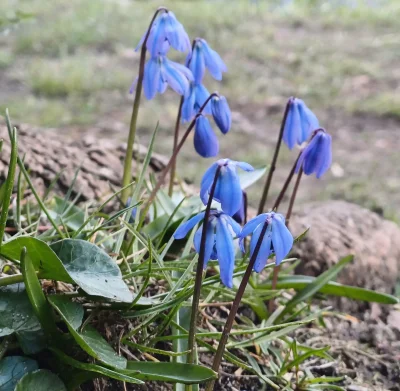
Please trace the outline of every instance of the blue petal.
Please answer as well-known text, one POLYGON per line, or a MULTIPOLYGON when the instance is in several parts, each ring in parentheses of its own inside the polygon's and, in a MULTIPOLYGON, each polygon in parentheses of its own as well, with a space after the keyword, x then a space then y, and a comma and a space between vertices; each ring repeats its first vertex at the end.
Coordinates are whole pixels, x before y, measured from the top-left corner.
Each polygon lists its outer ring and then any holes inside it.
POLYGON ((254 171, 254 168, 249 164, 245 162, 241 162, 237 161, 236 160, 235 165, 239 167, 243 170, 249 172, 254 171))
POLYGON ((301 120, 301 132, 298 136, 298 143, 300 144, 306 141, 310 137, 311 132, 319 128, 319 122, 317 118, 314 113, 310 110, 302 100, 298 99, 299 104, 298 109, 299 107, 299 113, 301 120))
POLYGON ((283 217, 275 214, 272 220, 272 239, 273 247, 276 257, 276 264, 279 265, 289 252, 293 245, 293 237, 292 235, 286 226, 283 217))
POLYGON ((218 163, 216 162, 215 162, 207 169, 203 176, 201 183, 200 193, 200 197, 205 205, 207 204, 209 195, 209 192, 215 177, 215 173, 216 173, 218 167, 218 163))
POLYGON ((196 151, 203 157, 212 157, 217 155, 219 151, 219 145, 218 140, 212 129, 210 124, 207 118, 201 115, 196 119, 195 133, 194 138, 194 146, 196 151))
POLYGON ((205 70, 205 64, 204 57, 198 45, 196 45, 193 51, 189 66, 189 67, 193 74, 195 83, 197 84, 201 84, 204 76, 205 70))
POLYGON ((227 70, 226 66, 217 52, 211 49, 206 41, 202 38, 202 49, 204 53, 205 64, 211 75, 217 80, 222 80, 222 72, 226 72, 227 70))
POLYGON ((286 120, 284 130, 283 139, 289 149, 293 149, 293 148, 297 141, 301 132, 301 120, 297 100, 293 100, 290 105, 289 111, 286 120))
MULTIPOLYGON (((209 223, 207 227, 205 244, 204 261, 204 266, 203 264, 204 269, 206 268, 207 264, 210 259, 211 258, 215 243, 214 225, 210 222, 209 223)), ((194 244, 197 254, 198 252, 199 255, 200 251, 202 232, 203 226, 201 225, 196 232, 194 238, 194 244)))
POLYGON ((247 236, 253 232, 260 224, 266 221, 267 216, 266 212, 255 217, 248 222, 242 229, 239 235, 237 235, 241 238, 243 238, 247 236))
POLYGON ((135 91, 138 79, 138 77, 136 77, 130 88, 129 93, 130 94, 131 94, 135 91))
POLYGON ((194 108, 196 95, 195 97, 195 86, 191 85, 189 93, 184 99, 182 107, 181 116, 182 121, 186 122, 191 120, 194 117, 195 113, 194 108))
MULTIPOLYGON (((269 225, 262 240, 262 242, 253 268, 258 274, 264 268, 266 264, 271 253, 271 228, 269 225)), ((261 232, 264 226, 260 224, 254 232, 250 242, 250 253, 252 257, 257 245, 257 243, 260 237, 261 232)))
POLYGON ((148 100, 152 99, 155 95, 160 82, 160 75, 161 77, 160 71, 159 58, 151 58, 147 63, 145 67, 144 80, 144 91, 145 95, 148 100))
POLYGON ((230 130, 231 126, 231 112, 227 100, 223 95, 219 97, 214 97, 211 102, 212 113, 214 120, 219 128, 224 135, 230 130))
POLYGON ((186 95, 189 91, 190 86, 188 81, 186 77, 177 69, 174 62, 165 58, 163 70, 164 70, 162 77, 166 80, 170 87, 176 92, 181 95, 186 95))
POLYGON ((220 266, 220 276, 223 283, 226 287, 233 288, 233 278, 234 262, 235 258, 233 240, 232 236, 225 222, 221 218, 217 219, 216 234, 216 247, 218 259, 220 266))
POLYGON ((168 14, 165 32, 166 36, 172 47, 179 51, 185 52, 191 50, 191 46, 189 38, 181 23, 177 20, 173 12, 169 10, 168 14))
POLYGON ((331 136, 325 132, 324 137, 325 135, 324 140, 323 151, 321 152, 323 155, 323 160, 316 172, 316 177, 319 178, 328 170, 331 165, 332 161, 331 136))
POLYGON ((177 230, 175 231, 174 236, 175 239, 180 239, 184 238, 191 229, 203 219, 204 219, 205 212, 201 212, 187 221, 187 222, 179 226, 177 230))
POLYGON ((225 220, 227 224, 229 224, 232 228, 234 232, 237 236, 240 234, 241 230, 241 226, 230 216, 226 214, 222 214, 220 218, 225 220))
POLYGON ((162 50, 166 37, 166 14, 161 14, 157 19, 156 23, 153 24, 149 37, 147 41, 147 47, 152 57, 158 56, 162 50))
POLYGON ((304 152, 305 152, 303 167, 304 172, 306 175, 310 175, 315 172, 317 168, 322 164, 324 147, 324 141, 322 133, 317 133, 306 148, 304 152))
MULTIPOLYGON (((209 91, 201 84, 197 85, 195 85, 195 95, 196 93, 195 103, 196 113, 208 98, 210 95, 209 91)), ((209 101, 206 106, 203 110, 202 113, 205 115, 210 115, 211 113, 211 102, 209 101)))
POLYGON ((232 165, 228 165, 223 167, 222 166, 220 180, 221 184, 220 193, 220 198, 222 210, 229 215, 233 215, 234 213, 238 211, 241 206, 242 200, 243 195, 238 176, 236 172, 236 168, 232 165))
POLYGON ((191 71, 191 70, 179 63, 175 62, 173 62, 173 64, 174 68, 181 72, 188 80, 192 82, 194 81, 194 77, 191 71))

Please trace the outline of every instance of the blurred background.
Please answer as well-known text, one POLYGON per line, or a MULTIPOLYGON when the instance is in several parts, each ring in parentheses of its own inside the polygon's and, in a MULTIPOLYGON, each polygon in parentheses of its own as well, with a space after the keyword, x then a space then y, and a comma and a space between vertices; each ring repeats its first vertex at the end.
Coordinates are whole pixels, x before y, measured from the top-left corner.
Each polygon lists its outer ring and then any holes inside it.
MULTIPOLYGON (((400 0, 209 0, 187 1, 88 0, 0 0, 0 110, 8 107, 14 121, 54 128, 61 134, 72 139, 89 134, 122 142, 127 136, 133 98, 128 91, 137 73, 139 55, 134 49, 158 6, 165 5, 172 9, 191 37, 203 37, 221 55, 228 67, 222 83, 207 78, 205 84, 210 91, 217 90, 227 98, 233 111, 233 128, 225 137, 216 128, 220 142, 220 156, 249 162, 258 168, 270 162, 285 104, 289 96, 294 95, 304 99, 333 137, 334 162, 330 171, 321 181, 307 176, 300 187, 299 202, 333 199, 343 199, 363 205, 395 221, 400 222, 400 0)), ((146 146, 158 120, 161 126, 156 151, 168 155, 172 148, 172 135, 179 99, 173 92, 169 91, 164 95, 143 103, 139 118, 138 140, 146 146)), ((212 161, 200 158, 194 151, 190 138, 179 160, 178 172, 181 177, 198 184, 204 168, 210 165, 212 161)), ((283 146, 270 199, 270 204, 277 194, 297 154, 283 146)), ((256 206, 260 195, 261 182, 251 191, 250 202, 256 206)), ((185 56, 174 51, 172 58, 182 62, 185 56)))

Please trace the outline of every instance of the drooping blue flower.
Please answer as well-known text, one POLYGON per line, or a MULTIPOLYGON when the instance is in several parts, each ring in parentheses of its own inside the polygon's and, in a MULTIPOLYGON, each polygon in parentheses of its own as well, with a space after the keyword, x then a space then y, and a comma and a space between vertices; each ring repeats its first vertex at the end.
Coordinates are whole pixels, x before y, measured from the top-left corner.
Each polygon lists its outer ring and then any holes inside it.
POLYGON ((315 173, 317 178, 320 178, 330 167, 332 160, 331 137, 324 129, 320 128, 314 132, 314 134, 309 144, 305 147, 300 156, 297 163, 295 172, 298 173, 301 167, 306 175, 310 175, 315 173))
MULTIPOLYGON (((233 235, 239 235, 241 227, 231 217, 221 211, 211 210, 207 226, 204 257, 204 268, 206 268, 207 263, 210 259, 214 260, 218 260, 220 267, 220 275, 222 283, 229 288, 233 288, 233 274, 235 258, 235 252, 234 248, 233 235)), ((192 218, 178 228, 173 235, 175 239, 183 239, 193 227, 201 221, 204 220, 205 212, 202 212, 192 218)), ((194 244, 197 254, 200 250, 203 226, 201 225, 196 232, 194 239, 194 244)))
POLYGON ((219 128, 224 135, 230 130, 231 124, 231 112, 227 101, 224 96, 214 96, 211 100, 211 105, 212 113, 214 120, 219 128))
POLYGON ((210 192, 218 167, 220 167, 220 171, 218 177, 213 199, 221 203, 222 210, 227 214, 231 216, 239 210, 243 201, 243 195, 237 171, 237 166, 246 171, 253 171, 254 169, 249 163, 235 161, 228 159, 220 159, 209 167, 202 178, 201 184, 200 197, 205 205, 207 204, 210 192))
POLYGON ((289 102, 289 108, 284 128, 283 139, 289 149, 293 149, 296 143, 300 145, 307 140, 312 132, 320 126, 317 118, 314 113, 310 110, 302 100, 297 98, 290 98, 289 102))
POLYGON ((265 267, 269 257, 272 253, 275 253, 276 259, 276 265, 279 265, 287 255, 291 249, 293 244, 293 237, 285 224, 285 218, 280 214, 272 212, 261 214, 249 221, 243 228, 239 235, 242 251, 244 251, 243 246, 243 239, 250 234, 253 234, 250 243, 250 256, 252 256, 254 252, 265 222, 267 222, 268 226, 262 240, 261 244, 254 266, 254 271, 259 272, 265 267))
POLYGON ((204 115, 199 115, 196 119, 195 125, 194 144, 195 149, 199 155, 206 158, 213 157, 217 155, 219 151, 219 144, 218 139, 214 132, 208 119, 204 115))
MULTIPOLYGON (((186 122, 192 120, 209 96, 210 94, 206 88, 202 84, 198 84, 191 83, 190 88, 189 94, 185 98, 182 106, 182 110, 181 115, 182 121, 186 122)), ((205 115, 211 115, 211 103, 209 102, 206 106, 202 112, 205 115)))
POLYGON ((144 90, 146 98, 150 100, 155 96, 157 92, 161 94, 164 93, 168 85, 179 94, 186 96, 189 92, 190 83, 189 82, 193 80, 193 76, 190 70, 182 65, 170 60, 164 55, 159 55, 149 59, 145 66, 144 77, 144 90))
POLYGON ((196 41, 193 49, 191 53, 189 53, 186 59, 186 64, 191 70, 194 76, 195 82, 197 84, 201 84, 204 76, 205 70, 207 68, 211 75, 217 80, 222 80, 222 72, 226 72, 227 68, 225 64, 217 52, 210 48, 207 42, 203 39, 198 38, 196 41))
MULTIPOLYGON (((176 18, 172 11, 166 11, 164 12, 160 12, 156 19, 152 25, 146 46, 152 57, 158 56, 162 52, 162 48, 165 44, 166 41, 175 49, 179 51, 186 52, 186 51, 191 52, 191 46, 189 38, 182 25, 176 18)), ((147 32, 146 32, 141 39, 136 49, 136 52, 142 46, 147 32)))

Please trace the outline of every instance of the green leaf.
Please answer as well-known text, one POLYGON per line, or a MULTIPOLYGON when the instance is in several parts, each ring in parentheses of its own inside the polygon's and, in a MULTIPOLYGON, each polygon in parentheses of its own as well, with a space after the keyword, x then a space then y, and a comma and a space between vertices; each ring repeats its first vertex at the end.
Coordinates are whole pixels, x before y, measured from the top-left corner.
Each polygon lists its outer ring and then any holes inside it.
POLYGON ((118 266, 110 256, 97 246, 89 242, 77 239, 65 239, 51 245, 52 250, 58 255, 72 279, 86 292, 91 295, 104 297, 123 302, 132 302, 133 296, 128 287, 123 280, 121 272, 118 266))
POLYGON ((21 252, 21 261, 20 259, 21 271, 23 276, 27 294, 32 305, 34 311, 44 331, 49 339, 53 342, 57 342, 56 337, 58 333, 55 323, 53 319, 53 314, 50 306, 46 299, 32 263, 28 256, 26 254, 26 250, 24 247, 21 252))
POLYGON ((22 283, 0 288, 0 337, 9 335, 16 333, 20 345, 25 354, 33 354, 38 352, 45 347, 44 335, 42 331, 41 326, 37 318, 27 295, 24 285, 22 283))
POLYGON ((18 260, 20 256, 22 248, 26 246, 27 252, 35 270, 40 273, 40 278, 50 279, 72 283, 74 283, 63 264, 48 244, 38 239, 30 237, 19 237, 4 244, 1 249, 1 254, 10 259, 18 260))
POLYGON ((82 349, 86 351, 90 355, 101 362, 112 367, 123 369, 127 367, 127 362, 125 358, 117 355, 116 353, 103 337, 95 329, 88 325, 81 331, 77 331, 83 316, 83 307, 79 304, 68 300, 68 298, 57 296, 50 296, 49 301, 66 323, 71 334, 82 349))
POLYGON ((306 300, 311 297, 316 293, 339 273, 346 265, 352 261, 354 257, 351 255, 343 258, 336 264, 316 278, 312 283, 308 285, 302 290, 295 295, 286 305, 284 309, 278 318, 279 319, 285 314, 289 312, 298 304, 306 300))
POLYGON ((26 391, 30 390, 35 391, 65 391, 67 390, 65 386, 59 378, 53 373, 47 370, 38 370, 24 375, 17 385, 14 391, 26 391))
POLYGON ((27 373, 37 370, 38 366, 36 361, 25 357, 19 356, 9 356, 0 360, 0 391, 14 391, 16 385, 19 380, 27 373))
POLYGON ((82 209, 75 205, 56 196, 54 196, 55 205, 53 210, 49 210, 49 212, 54 219, 59 222, 59 218, 58 220, 57 217, 62 216, 62 220, 66 226, 74 231, 78 230, 81 227, 85 220, 85 213, 82 209))
MULTIPOLYGON (((140 371, 140 373, 136 375, 140 379, 148 381, 154 381, 177 382, 187 384, 196 384, 217 378, 217 374, 209 368, 198 365, 181 363, 165 362, 148 362, 128 361, 127 369, 130 371, 140 371)), ((126 369, 124 373, 129 373, 126 369)))
MULTIPOLYGON (((363 288, 350 286, 341 284, 334 281, 330 281, 318 290, 318 293, 349 298, 350 299, 367 301, 368 302, 374 302, 384 304, 395 304, 399 303, 399 299, 392 295, 363 288)), ((293 276, 283 276, 279 277, 276 287, 278 289, 290 289, 301 290, 315 281, 315 277, 299 275, 293 276)), ((261 288, 271 288, 271 282, 269 281, 258 286, 261 288)))
POLYGON ((144 384, 142 381, 136 378, 132 377, 134 375, 134 371, 130 372, 129 375, 121 372, 122 370, 113 369, 113 370, 94 364, 83 363, 76 360, 64 354, 61 350, 54 348, 49 349, 63 362, 75 368, 90 372, 93 372, 99 375, 98 377, 107 377, 126 382, 138 384, 144 384))
POLYGON ((263 167, 255 169, 254 171, 248 172, 244 171, 240 169, 238 170, 238 174, 242 190, 243 189, 245 189, 249 187, 259 180, 265 174, 267 170, 267 166, 263 166, 263 167))

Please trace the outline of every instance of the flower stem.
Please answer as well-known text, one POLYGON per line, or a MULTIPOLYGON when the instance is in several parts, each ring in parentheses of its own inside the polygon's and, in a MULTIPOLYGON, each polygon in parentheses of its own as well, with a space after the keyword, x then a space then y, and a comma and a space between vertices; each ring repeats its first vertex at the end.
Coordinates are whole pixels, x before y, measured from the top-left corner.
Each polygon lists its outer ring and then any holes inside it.
POLYGON ((167 164, 158 180, 147 201, 143 209, 141 220, 138 227, 140 227, 142 222, 143 222, 148 210, 158 191, 164 182, 166 177, 172 166, 178 154, 191 131, 195 125, 197 119, 201 114, 204 109, 208 103, 214 96, 218 96, 218 93, 212 93, 203 104, 185 132, 167 164))
MULTIPOLYGON (((286 216, 286 225, 288 228, 290 220, 290 219, 292 212, 298 189, 300 182, 302 176, 303 170, 301 167, 300 170, 298 174, 290 200, 288 210, 286 216)), ((271 289, 274 290, 276 289, 277 282, 280 269, 280 265, 274 267, 271 289)), ((273 301, 272 299, 269 301, 268 308, 271 313, 273 309, 273 301)))
MULTIPOLYGON (((239 287, 234 300, 221 336, 219 344, 214 359, 212 367, 214 371, 218 372, 223 356, 228 338, 243 295, 254 266, 256 260, 263 240, 265 234, 268 227, 268 222, 265 222, 262 229, 254 251, 251 257, 248 265, 239 287)), ((211 380, 206 386, 205 391, 212 391, 214 386, 215 380, 211 380)))
POLYGON ((272 209, 274 211, 276 211, 278 208, 281 202, 294 175, 298 160, 300 156, 301 152, 300 153, 297 158, 293 165, 291 170, 281 190, 276 200, 272 209))
POLYGON ((201 290, 203 275, 205 251, 207 231, 212 202, 221 168, 222 167, 218 166, 214 178, 213 183, 211 187, 208 201, 205 212, 202 229, 202 233, 200 245, 199 257, 197 265, 192 303, 191 315, 188 342, 188 349, 190 351, 186 362, 190 364, 194 362, 194 350, 196 337, 197 319, 198 310, 201 290))
POLYGON ((303 170, 304 169, 300 168, 291 197, 289 204, 288 210, 286 216, 286 225, 288 228, 290 220, 294 204, 299 186, 303 172, 303 170))
MULTIPOLYGON (((125 187, 131 182, 132 172, 132 168, 133 150, 136 132, 137 123, 143 82, 146 54, 147 41, 149 37, 151 28, 159 12, 162 11, 169 12, 165 7, 159 7, 154 14, 144 39, 141 49, 138 77, 130 124, 129 133, 127 143, 127 147, 125 156, 123 176, 122 186, 125 187)), ((128 187, 122 191, 121 198, 123 203, 127 202, 131 189, 128 187)))
MULTIPOLYGON (((179 134, 179 130, 181 117, 182 107, 184 99, 182 95, 180 102, 177 116, 175 126, 174 137, 173 150, 173 154, 176 149, 178 144, 179 134)), ((176 159, 174 159, 171 169, 169 187, 168 195, 171 197, 172 196, 174 183, 176 168, 176 159)))
POLYGON ((258 214, 262 214, 266 203, 270 187, 272 180, 273 174, 276 168, 276 164, 278 157, 283 136, 283 134, 291 102, 293 98, 290 98, 287 103, 282 121, 278 138, 273 157, 266 181, 261 199, 259 205, 258 210, 258 214))

